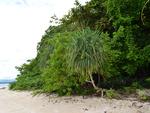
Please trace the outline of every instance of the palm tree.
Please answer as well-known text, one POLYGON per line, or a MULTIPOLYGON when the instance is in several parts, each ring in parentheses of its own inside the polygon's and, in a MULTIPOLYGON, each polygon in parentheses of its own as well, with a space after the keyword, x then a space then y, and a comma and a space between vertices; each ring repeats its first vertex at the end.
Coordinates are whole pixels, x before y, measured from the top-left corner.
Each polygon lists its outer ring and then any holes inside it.
POLYGON ((103 46, 101 41, 100 34, 99 32, 90 30, 90 28, 87 28, 83 30, 79 32, 78 32, 72 37, 72 41, 70 45, 69 46, 68 51, 69 49, 68 56, 68 64, 69 66, 73 71, 78 73, 82 75, 87 77, 93 85, 94 89, 98 90, 99 89, 95 84, 92 75, 92 73, 98 73, 98 74, 103 76, 104 78, 105 70, 105 64, 106 58, 103 50, 103 46))

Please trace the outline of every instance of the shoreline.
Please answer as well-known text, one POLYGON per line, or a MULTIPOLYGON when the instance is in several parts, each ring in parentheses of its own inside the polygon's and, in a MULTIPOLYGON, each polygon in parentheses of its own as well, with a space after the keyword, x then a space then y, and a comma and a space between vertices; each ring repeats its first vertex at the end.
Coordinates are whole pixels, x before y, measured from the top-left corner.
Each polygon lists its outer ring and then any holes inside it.
POLYGON ((9 84, 0 84, 0 89, 3 89, 8 88, 9 84))
POLYGON ((129 100, 124 100, 108 99, 97 97, 90 97, 84 98, 81 96, 80 96, 58 97, 53 95, 49 96, 46 96, 42 94, 40 95, 34 96, 30 93, 32 92, 24 91, 26 92, 18 91, 11 91, 7 89, 1 89, 0 92, 0 108, 2 113, 150 113, 150 102, 141 102, 129 100))

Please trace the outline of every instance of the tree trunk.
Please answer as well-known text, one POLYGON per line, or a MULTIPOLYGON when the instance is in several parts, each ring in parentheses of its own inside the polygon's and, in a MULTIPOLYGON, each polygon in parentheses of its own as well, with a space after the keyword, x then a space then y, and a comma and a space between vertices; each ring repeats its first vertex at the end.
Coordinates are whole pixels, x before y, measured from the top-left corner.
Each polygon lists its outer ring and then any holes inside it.
POLYGON ((94 80, 93 79, 92 74, 89 73, 89 74, 91 81, 92 84, 94 88, 97 92, 101 92, 101 97, 103 97, 104 93, 103 89, 102 88, 98 88, 95 84, 94 80))
POLYGON ((93 75, 89 73, 90 79, 93 86, 95 90, 96 90, 100 89, 96 86, 92 76, 93 75))

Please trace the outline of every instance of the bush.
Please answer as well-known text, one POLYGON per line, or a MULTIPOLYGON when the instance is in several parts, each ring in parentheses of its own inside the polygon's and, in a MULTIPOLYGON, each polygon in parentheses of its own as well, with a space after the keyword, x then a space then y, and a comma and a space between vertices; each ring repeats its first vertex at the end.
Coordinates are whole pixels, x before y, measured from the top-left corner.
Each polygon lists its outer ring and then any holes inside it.
POLYGON ((106 90, 106 97, 110 99, 119 97, 118 93, 114 90, 112 89, 108 90, 106 90))
MULTIPOLYGON (((49 40, 49 42, 53 47, 54 48, 50 58, 48 62, 47 63, 47 67, 43 70, 42 77, 43 77, 44 83, 42 88, 43 92, 47 92, 51 93, 54 92, 59 94, 60 95, 70 95, 78 92, 80 84, 81 84, 81 77, 78 76, 78 74, 74 73, 69 70, 67 62, 68 60, 66 56, 67 56, 67 48, 68 44, 70 41, 71 33, 63 33, 61 34, 56 34, 54 38, 49 40)), ((84 81, 83 79, 82 81, 84 81)))
POLYGON ((138 90, 140 89, 136 90, 136 92, 138 96, 139 99, 145 101, 146 101, 150 100, 150 95, 147 95, 146 91, 144 90, 138 90))

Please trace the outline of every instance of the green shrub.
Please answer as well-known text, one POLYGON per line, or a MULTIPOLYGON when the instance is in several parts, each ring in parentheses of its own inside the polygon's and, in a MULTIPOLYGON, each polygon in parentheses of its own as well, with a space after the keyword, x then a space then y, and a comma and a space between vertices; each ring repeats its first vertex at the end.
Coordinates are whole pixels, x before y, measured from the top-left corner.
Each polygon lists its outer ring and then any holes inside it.
POLYGON ((136 89, 142 89, 143 88, 138 82, 134 82, 129 86, 123 87, 123 88, 125 91, 125 93, 130 94, 132 94, 136 92, 136 89))
POLYGON ((60 95, 70 95, 78 92, 81 81, 85 81, 86 80, 81 80, 81 77, 78 76, 78 74, 74 73, 69 70, 67 62, 68 60, 66 56, 67 56, 67 47, 70 40, 71 33, 64 33, 60 34, 56 34, 54 38, 48 41, 50 42, 53 47, 54 48, 52 54, 51 52, 51 57, 47 63, 48 65, 43 71, 42 75, 44 82, 43 86, 42 88, 43 92, 47 92, 51 93, 54 92, 60 95))
POLYGON ((106 97, 110 99, 115 98, 119 97, 118 96, 118 94, 115 90, 111 89, 110 90, 106 90, 106 97))
POLYGON ((11 84, 10 82, 9 89, 15 89, 16 83, 17 82, 12 82, 11 84))
POLYGON ((146 101, 150 100, 150 95, 147 95, 146 91, 144 90, 139 90, 139 88, 136 92, 138 96, 139 99, 145 101, 146 101))

